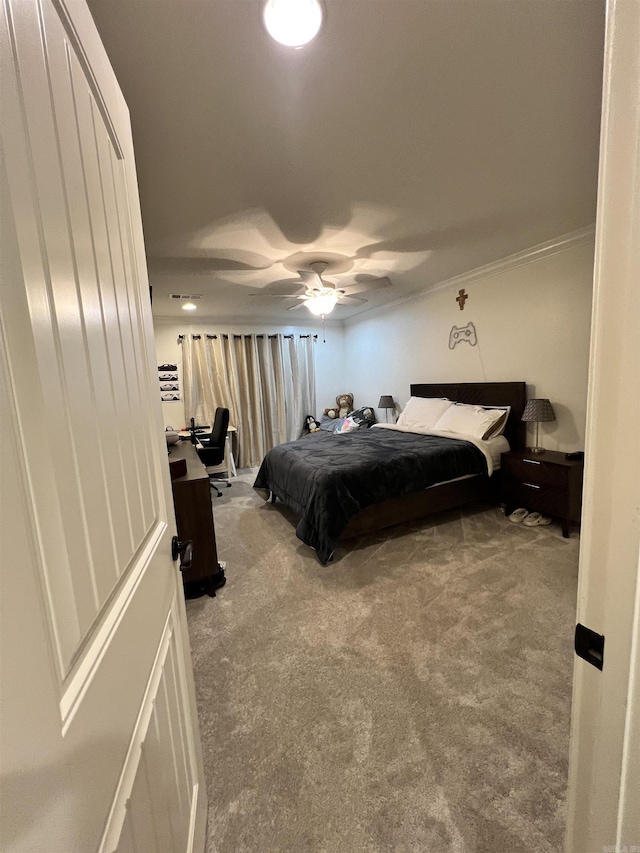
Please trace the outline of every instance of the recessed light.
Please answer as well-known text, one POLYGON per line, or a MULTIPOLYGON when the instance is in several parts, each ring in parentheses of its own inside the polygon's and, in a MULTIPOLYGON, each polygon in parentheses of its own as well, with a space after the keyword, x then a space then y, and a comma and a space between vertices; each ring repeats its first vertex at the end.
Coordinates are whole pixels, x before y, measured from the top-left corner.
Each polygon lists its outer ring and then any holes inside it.
POLYGON ((193 303, 191 302, 187 302, 182 305, 182 309, 185 310, 189 311, 196 310, 197 306, 193 303))
POLYGON ((285 46, 298 48, 308 43, 319 33, 323 20, 323 9, 320 0, 266 0, 263 12, 263 18, 265 26, 272 38, 285 46))

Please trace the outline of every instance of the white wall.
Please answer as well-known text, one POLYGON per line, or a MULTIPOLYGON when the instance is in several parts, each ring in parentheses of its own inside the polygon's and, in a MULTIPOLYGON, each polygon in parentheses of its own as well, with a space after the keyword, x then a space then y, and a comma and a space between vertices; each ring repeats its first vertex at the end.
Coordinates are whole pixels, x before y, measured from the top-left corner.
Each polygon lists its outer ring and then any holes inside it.
POLYGON ((391 394, 402 409, 408 398, 410 383, 437 381, 527 381, 528 395, 550 398, 558 421, 540 425, 541 444, 550 449, 571 450, 584 448, 594 245, 592 240, 512 269, 487 275, 464 284, 469 297, 462 312, 455 300, 459 286, 448 287, 386 310, 380 309, 347 322, 345 332, 345 361, 348 366, 347 382, 359 405, 376 405, 381 394, 391 394), (477 330, 478 345, 473 348, 463 341, 450 351, 448 344, 451 326, 463 326, 472 320, 477 330))
MULTIPOLYGON (((203 334, 207 333, 230 334, 254 334, 258 333, 309 334, 318 335, 315 351, 317 413, 310 413, 319 416, 323 409, 335 402, 336 395, 350 389, 345 386, 344 355, 344 330, 338 325, 327 325, 324 336, 327 342, 323 342, 323 332, 316 326, 287 326, 264 323, 257 324, 237 323, 230 325, 220 324, 210 321, 178 323, 174 320, 154 318, 156 352, 158 363, 178 363, 182 389, 182 350, 177 341, 179 334, 203 334)), ((180 429, 186 423, 183 401, 162 404, 164 424, 180 429)))

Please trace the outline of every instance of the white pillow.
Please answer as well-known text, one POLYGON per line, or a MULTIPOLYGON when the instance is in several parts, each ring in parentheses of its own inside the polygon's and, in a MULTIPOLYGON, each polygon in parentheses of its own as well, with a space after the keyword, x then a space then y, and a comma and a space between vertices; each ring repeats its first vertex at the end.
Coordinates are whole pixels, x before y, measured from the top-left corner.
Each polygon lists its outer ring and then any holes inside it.
POLYGON ((446 410, 434 426, 435 430, 444 431, 486 440, 491 434, 497 422, 504 418, 506 422, 504 409, 488 409, 478 406, 463 404, 456 404, 446 410))
POLYGON ((408 401, 403 411, 397 420, 397 424, 409 428, 414 427, 427 430, 433 428, 436 423, 446 410, 453 406, 452 402, 443 398, 421 398, 412 396, 408 401))
POLYGON ((511 408, 510 406, 485 406, 481 408, 490 410, 494 410, 503 412, 503 414, 483 436, 483 440, 486 440, 500 436, 504 433, 507 423, 511 408))

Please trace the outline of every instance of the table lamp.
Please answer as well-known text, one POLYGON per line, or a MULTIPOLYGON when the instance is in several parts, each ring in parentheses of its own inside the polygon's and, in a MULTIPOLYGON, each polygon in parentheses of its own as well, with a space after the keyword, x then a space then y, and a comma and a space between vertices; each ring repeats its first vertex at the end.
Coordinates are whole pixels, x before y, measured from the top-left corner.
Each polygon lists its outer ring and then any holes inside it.
POLYGON ((522 421, 535 423, 535 443, 533 447, 527 448, 528 452, 539 454, 544 453, 545 449, 539 445, 538 431, 540 422, 551 422, 556 420, 554 411, 549 399, 544 398, 528 399, 521 419, 522 421))
POLYGON ((385 409, 386 418, 386 422, 390 421, 389 420, 388 411, 390 409, 394 410, 395 406, 393 398, 390 394, 381 396, 378 404, 378 408, 385 409))

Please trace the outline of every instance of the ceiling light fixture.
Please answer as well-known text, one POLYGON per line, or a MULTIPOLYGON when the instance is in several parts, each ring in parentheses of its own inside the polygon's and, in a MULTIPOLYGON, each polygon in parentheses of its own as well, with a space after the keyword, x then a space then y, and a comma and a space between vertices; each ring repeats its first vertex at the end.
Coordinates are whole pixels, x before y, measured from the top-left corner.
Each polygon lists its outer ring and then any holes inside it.
POLYGON ((266 29, 273 39, 286 46, 297 48, 309 43, 319 33, 323 20, 323 9, 320 0, 266 0, 263 11, 263 18, 266 29))
POLYGON ((196 310, 197 306, 193 303, 191 302, 187 302, 182 305, 182 309, 185 310, 189 311, 196 310))
POLYGON ((331 313, 337 303, 339 296, 333 288, 323 288, 317 295, 311 297, 305 300, 304 304, 315 316, 323 316, 331 313))

